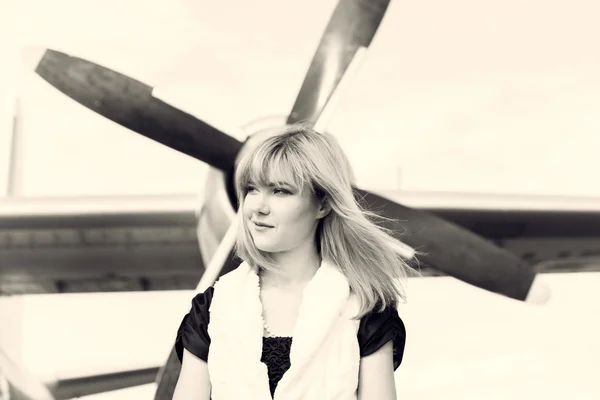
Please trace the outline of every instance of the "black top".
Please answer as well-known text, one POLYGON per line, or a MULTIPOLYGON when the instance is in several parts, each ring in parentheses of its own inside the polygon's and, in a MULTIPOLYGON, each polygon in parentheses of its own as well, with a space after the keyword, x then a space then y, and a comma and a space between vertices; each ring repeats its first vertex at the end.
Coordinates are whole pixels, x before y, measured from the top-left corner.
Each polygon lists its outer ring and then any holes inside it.
MULTIPOLYGON (((361 318, 357 335, 361 357, 367 356, 375 352, 388 342, 393 339, 393 357, 394 371, 400 366, 403 356, 406 337, 405 327, 395 308, 390 306, 382 312, 372 311, 361 318)), ((203 293, 198 294, 193 298, 190 312, 184 316, 183 320, 177 332, 175 347, 180 363, 183 358, 183 347, 202 360, 207 361, 211 341, 207 330, 209 322, 209 308, 215 288, 210 287, 203 293)), ((263 337, 263 347, 261 361, 267 365, 269 381, 272 397, 279 381, 290 366, 289 356, 292 342, 292 337, 263 337)))

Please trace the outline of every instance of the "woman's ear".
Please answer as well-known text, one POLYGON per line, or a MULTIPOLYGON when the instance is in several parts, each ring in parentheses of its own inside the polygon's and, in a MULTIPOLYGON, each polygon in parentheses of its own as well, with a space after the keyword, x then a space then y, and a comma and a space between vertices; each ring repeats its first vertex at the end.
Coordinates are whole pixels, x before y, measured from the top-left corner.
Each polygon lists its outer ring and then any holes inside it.
POLYGON ((323 218, 328 215, 331 211, 332 210, 331 205, 327 197, 325 196, 320 200, 319 209, 317 214, 317 218, 319 219, 323 218))

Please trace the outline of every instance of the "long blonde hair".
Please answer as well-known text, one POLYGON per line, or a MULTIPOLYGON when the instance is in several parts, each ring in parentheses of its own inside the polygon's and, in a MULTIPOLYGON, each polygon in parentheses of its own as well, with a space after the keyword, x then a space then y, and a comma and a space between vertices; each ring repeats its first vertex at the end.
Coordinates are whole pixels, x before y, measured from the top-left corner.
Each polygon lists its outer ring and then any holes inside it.
MULTIPOLYGON (((399 300, 407 300, 403 283, 411 269, 401 249, 406 247, 375 221, 384 218, 363 208, 355 199, 352 186, 353 174, 349 161, 335 137, 327 133, 320 133, 303 124, 296 124, 286 128, 281 133, 264 140, 238 160, 235 173, 235 187, 241 209, 250 184, 271 182, 270 178, 284 176, 298 188, 309 189, 318 201, 328 201, 332 210, 318 222, 316 242, 321 258, 329 260, 339 267, 348 280, 351 292, 356 295, 360 305, 359 317, 378 306, 380 311, 389 305, 396 305, 399 300)), ((257 270, 261 268, 276 271, 277 267, 269 253, 257 249, 246 224, 241 219, 240 228, 235 247, 236 255, 257 270)), ((242 213, 238 213, 238 218, 243 218, 242 213)))

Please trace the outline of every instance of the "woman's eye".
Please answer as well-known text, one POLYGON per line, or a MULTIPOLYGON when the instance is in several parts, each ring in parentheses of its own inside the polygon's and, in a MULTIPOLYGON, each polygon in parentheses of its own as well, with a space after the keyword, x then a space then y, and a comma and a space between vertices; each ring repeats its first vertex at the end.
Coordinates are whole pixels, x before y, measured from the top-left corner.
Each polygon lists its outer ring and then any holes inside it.
POLYGON ((288 190, 284 189, 276 189, 275 188, 274 193, 279 194, 290 194, 290 192, 288 190))

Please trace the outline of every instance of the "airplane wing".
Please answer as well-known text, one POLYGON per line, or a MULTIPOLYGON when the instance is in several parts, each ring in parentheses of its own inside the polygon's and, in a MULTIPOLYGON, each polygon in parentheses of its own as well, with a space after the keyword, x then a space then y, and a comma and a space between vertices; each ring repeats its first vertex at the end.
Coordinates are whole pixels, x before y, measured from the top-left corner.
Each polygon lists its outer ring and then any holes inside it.
POLYGON ((598 270, 598 266, 595 262, 600 255, 600 198, 589 197, 530 195, 507 195, 462 193, 413 192, 389 193, 386 197, 423 209, 479 235, 510 251, 518 257, 538 266, 539 272, 573 272, 598 270))
POLYGON ((199 202, 197 196, 189 195, 150 196, 59 198, 7 198, 0 200, 0 295, 43 293, 125 291, 193 289, 200 277, 204 268, 196 234, 196 212, 199 202))
MULTIPOLYGON (((151 290, 189 290, 195 287, 205 268, 197 236, 198 195, 118 196, 67 198, 11 198, 0 200, 0 295, 44 293, 136 291, 151 290)), ((497 196, 400 193, 386 196, 433 213, 484 237, 522 258, 541 265, 541 272, 598 270, 598 264, 589 261, 600 256, 600 201, 572 202, 562 200, 554 204, 551 198, 540 198, 528 204, 525 198, 511 200, 497 196)), ((421 274, 426 275, 444 275, 422 264, 421 274)))

